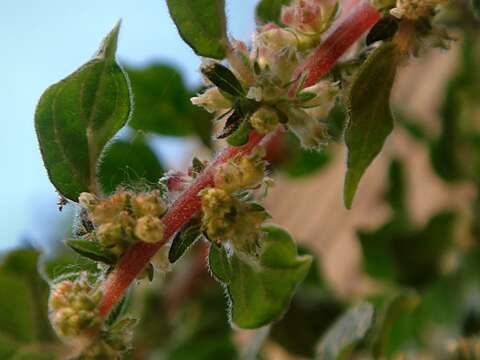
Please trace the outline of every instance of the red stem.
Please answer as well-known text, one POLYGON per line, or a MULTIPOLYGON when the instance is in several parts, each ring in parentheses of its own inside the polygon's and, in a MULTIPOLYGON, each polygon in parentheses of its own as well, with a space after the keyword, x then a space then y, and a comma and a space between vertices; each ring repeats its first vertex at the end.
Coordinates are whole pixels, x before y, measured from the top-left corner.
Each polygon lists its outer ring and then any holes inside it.
POLYGON ((351 1, 347 1, 345 4, 351 8, 349 15, 342 13, 339 19, 325 35, 325 39, 321 44, 306 60, 297 70, 294 75, 294 78, 298 78, 303 73, 308 74, 303 85, 305 87, 313 85, 323 76, 329 71, 336 62, 348 49, 357 40, 380 19, 380 14, 375 8, 371 6, 368 0, 364 0, 353 6, 351 1))
MULTIPOLYGON (((198 194, 202 189, 213 185, 213 176, 216 167, 239 154, 247 154, 260 142, 266 145, 276 136, 272 135, 264 136, 252 131, 248 143, 240 147, 227 147, 208 166, 184 193, 179 196, 162 219, 165 226, 165 231, 163 240, 155 244, 149 244, 141 242, 134 244, 120 260, 116 268, 108 277, 104 285, 104 293, 99 308, 101 315, 106 316, 128 287, 142 271, 159 248, 170 240, 172 236, 200 210, 201 204, 198 194)), ((307 71, 308 76, 304 86, 312 85, 331 69, 338 59, 355 41, 379 19, 378 11, 372 7, 367 0, 364 0, 351 11, 350 15, 341 17, 338 23, 327 35, 325 39, 308 59, 296 72, 297 77, 300 73, 307 71)))

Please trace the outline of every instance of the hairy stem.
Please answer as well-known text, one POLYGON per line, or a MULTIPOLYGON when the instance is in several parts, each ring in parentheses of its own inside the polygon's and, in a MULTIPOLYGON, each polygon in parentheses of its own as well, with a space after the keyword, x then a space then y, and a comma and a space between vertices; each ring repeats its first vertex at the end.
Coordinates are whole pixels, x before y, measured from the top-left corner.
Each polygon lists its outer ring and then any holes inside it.
MULTIPOLYGON (((264 136, 252 131, 248 143, 240 147, 226 147, 208 166, 186 191, 179 196, 162 219, 165 226, 164 238, 156 244, 149 244, 141 242, 134 244, 121 259, 116 268, 109 276, 104 285, 104 293, 100 305, 100 313, 105 317, 116 302, 120 299, 124 292, 146 266, 151 258, 162 245, 169 241, 172 236, 200 210, 201 204, 198 194, 204 188, 213 185, 213 175, 217 166, 233 158, 238 154, 247 154, 257 145, 261 143, 267 146, 270 141, 276 138, 274 134, 264 136)), ((376 9, 369 5, 368 0, 364 0, 352 8, 349 15, 342 16, 332 30, 327 35, 325 39, 307 60, 296 72, 297 77, 305 71, 308 75, 304 86, 309 86, 315 83, 332 68, 340 56, 373 25, 380 17, 376 9)))

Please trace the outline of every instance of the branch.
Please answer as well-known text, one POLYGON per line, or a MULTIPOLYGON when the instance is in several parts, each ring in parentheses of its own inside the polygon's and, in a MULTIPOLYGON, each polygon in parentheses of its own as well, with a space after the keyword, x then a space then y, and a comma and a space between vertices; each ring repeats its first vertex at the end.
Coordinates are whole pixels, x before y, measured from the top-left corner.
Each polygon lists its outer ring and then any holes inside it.
MULTIPOLYGON (((238 154, 242 155, 247 154, 259 143, 266 145, 275 137, 274 133, 264 136, 252 131, 248 143, 240 147, 228 147, 219 154, 185 192, 179 196, 162 219, 165 226, 164 238, 156 244, 149 244, 141 242, 134 244, 120 260, 116 268, 108 277, 104 284, 103 297, 99 306, 100 313, 105 317, 124 292, 142 271, 159 248, 169 241, 172 236, 200 210, 201 204, 198 194, 202 189, 213 185, 213 176, 217 166, 233 158, 238 154)), ((332 68, 340 56, 373 25, 380 17, 379 13, 369 4, 368 0, 365 0, 352 9, 350 15, 341 17, 338 23, 327 35, 325 39, 314 52, 296 72, 296 76, 307 71, 308 76, 304 86, 309 86, 315 83, 332 68)))

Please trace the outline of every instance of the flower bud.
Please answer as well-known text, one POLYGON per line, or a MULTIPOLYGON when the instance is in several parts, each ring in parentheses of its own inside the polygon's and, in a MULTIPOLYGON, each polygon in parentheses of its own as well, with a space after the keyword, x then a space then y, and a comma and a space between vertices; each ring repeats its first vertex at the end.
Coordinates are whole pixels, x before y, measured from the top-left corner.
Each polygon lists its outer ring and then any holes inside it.
POLYGON ((154 191, 147 193, 140 194, 133 197, 132 196, 131 205, 133 213, 137 218, 142 217, 147 215, 151 215, 157 217, 161 216, 167 211, 167 207, 160 195, 160 190, 154 190, 154 191))
POLYGON ((447 0, 397 0, 396 7, 390 10, 390 14, 400 19, 405 18, 412 20, 416 20, 420 17, 428 15, 430 11, 438 5, 443 4, 447 2, 447 0))
POLYGON ((278 114, 275 110, 265 106, 261 106, 249 119, 250 123, 255 130, 262 134, 266 134, 273 131, 277 126, 279 122, 279 118, 278 114))
POLYGON ((155 243, 163 239, 164 230, 164 226, 161 220, 157 217, 151 215, 147 215, 138 219, 136 224, 134 233, 137 238, 147 243, 155 243))
POLYGON ((304 89, 297 94, 297 98, 302 102, 302 107, 306 107, 310 108, 315 107, 320 107, 324 108, 326 113, 325 115, 326 117, 335 103, 337 95, 339 94, 339 85, 337 82, 333 82, 325 80, 320 81, 313 85, 304 89))
POLYGON ((49 300, 49 314, 50 320, 54 329, 59 336, 63 338, 72 338, 81 335, 98 328, 102 324, 102 319, 97 308, 101 295, 97 288, 89 285, 86 278, 85 272, 75 281, 66 280, 55 285, 52 289, 49 300))
POLYGON ((253 188, 260 185, 265 175, 265 162, 262 160, 265 155, 265 149, 262 147, 256 147, 254 151, 249 155, 242 156, 231 161, 218 166, 214 175, 214 181, 217 187, 228 192, 232 192, 243 189, 253 188))
POLYGON ((105 199, 101 199, 95 207, 89 211, 89 216, 92 221, 95 225, 99 225, 105 223, 114 222, 117 218, 124 210, 128 208, 129 204, 130 197, 131 197, 130 193, 124 191, 120 191, 105 199))
POLYGON ((214 113, 218 111, 229 109, 233 105, 230 101, 223 96, 217 87, 211 87, 203 93, 191 98, 192 104, 203 107, 207 112, 214 113))
POLYGON ((319 35, 329 28, 336 16, 338 11, 338 1, 334 0, 294 0, 290 6, 282 6, 281 20, 284 24, 301 34, 312 35, 319 35))
POLYGON ((84 208, 87 210, 91 211, 98 203, 98 198, 93 194, 86 192, 82 192, 79 197, 79 204, 84 208))

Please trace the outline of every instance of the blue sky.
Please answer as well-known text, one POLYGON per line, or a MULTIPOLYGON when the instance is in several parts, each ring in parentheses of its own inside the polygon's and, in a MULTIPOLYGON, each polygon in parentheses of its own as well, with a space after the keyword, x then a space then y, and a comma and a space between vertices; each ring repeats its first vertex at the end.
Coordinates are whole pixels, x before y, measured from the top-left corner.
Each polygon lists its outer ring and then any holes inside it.
MULTIPOLYGON (((36 102, 46 87, 71 73, 92 55, 103 37, 119 18, 123 19, 118 49, 118 57, 121 63, 140 66, 155 61, 161 61, 176 65, 185 75, 188 83, 193 84, 199 80, 197 70, 199 61, 190 49, 181 41, 168 14, 164 0, 89 0, 77 1, 55 0, 0 0, 0 67, 1 71, 0 98, 0 109, 3 129, 0 133, 0 149, 2 156, 0 168, 0 250, 14 246, 22 238, 28 238, 38 243, 58 229, 58 224, 71 215, 67 212, 60 215, 56 210, 56 194, 49 182, 42 163, 34 130, 33 118, 36 102)), ((235 37, 247 40, 253 29, 253 12, 256 0, 231 0, 226 2, 229 16, 229 32, 235 37)))

